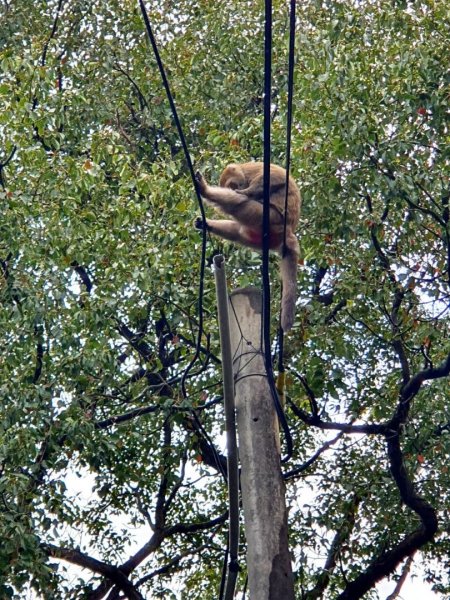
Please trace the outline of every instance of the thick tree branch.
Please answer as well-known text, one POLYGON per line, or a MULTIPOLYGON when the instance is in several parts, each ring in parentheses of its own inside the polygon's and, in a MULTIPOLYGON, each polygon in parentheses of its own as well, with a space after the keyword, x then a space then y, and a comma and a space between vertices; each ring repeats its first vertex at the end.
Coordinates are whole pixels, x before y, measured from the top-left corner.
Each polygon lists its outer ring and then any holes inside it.
POLYGON ((42 54, 41 59, 41 66, 45 66, 46 62, 47 54, 50 42, 55 37, 57 30, 58 22, 60 14, 62 8, 63 0, 59 0, 56 11, 51 31, 47 40, 44 45, 42 54))
MULTIPOLYGON (((401 287, 398 282, 388 257, 383 250, 376 234, 376 225, 372 224, 370 228, 370 232, 372 243, 377 253, 381 265, 392 285, 394 289, 394 296, 392 304, 392 308, 389 317, 391 324, 393 338, 392 345, 397 354, 400 362, 403 380, 403 384, 406 384, 410 377, 410 371, 409 364, 402 338, 401 329, 401 324, 399 316, 399 312, 403 301, 405 297, 405 292, 401 287)), ((368 193, 366 197, 369 213, 372 213, 371 197, 368 193)))
POLYGON ((128 575, 151 554, 159 548, 166 536, 166 533, 161 529, 155 529, 155 531, 147 543, 146 543, 132 556, 124 563, 120 567, 121 571, 128 575))
POLYGON ((385 600, 395 600, 399 597, 402 587, 406 580, 408 576, 412 566, 414 559, 414 553, 409 556, 404 565, 402 571, 401 575, 393 591, 385 600))
MULTIPOLYGON (((209 347, 205 347, 202 345, 200 345, 199 350, 206 356, 206 360, 211 359, 211 361, 220 366, 221 361, 218 357, 211 353, 209 347)), ((187 345, 190 347, 195 348, 197 347, 197 343, 191 340, 179 332, 178 335, 179 339, 183 341, 187 345)), ((209 335, 208 337, 208 343, 209 341, 209 335)))
MULTIPOLYGON (((111 417, 95 423, 95 427, 98 429, 105 429, 111 426, 132 420, 139 417, 161 411, 172 413, 185 412, 189 412, 193 409, 188 406, 176 406, 176 405, 169 407, 165 406, 159 405, 144 406, 122 414, 111 417)), ((218 397, 202 405, 196 406, 196 410, 198 411, 207 409, 219 403, 222 399, 218 397)))
MULTIPOLYGON (((442 378, 450 375, 450 353, 444 362, 439 366, 422 370, 408 380, 401 390, 397 409, 393 417, 385 423, 375 424, 355 425, 351 424, 327 422, 323 421, 318 414, 309 414, 295 404, 292 400, 288 398, 288 402, 296 416, 300 418, 304 423, 325 430, 337 430, 346 433, 378 434, 387 435, 397 432, 400 426, 405 423, 409 413, 410 405, 412 400, 417 394, 425 381, 442 378)), ((313 395, 315 404, 316 401, 313 395)))
POLYGON ((347 302, 345 299, 341 299, 334 307, 331 311, 329 315, 325 318, 325 324, 329 325, 328 324, 335 320, 336 316, 340 310, 341 310, 346 306, 347 302))
POLYGON ((117 321, 117 330, 121 336, 125 338, 130 344, 139 354, 144 360, 148 361, 152 357, 153 353, 152 349, 147 343, 142 340, 144 333, 135 333, 126 325, 122 321, 117 321))
POLYGON ((198 446, 199 452, 204 463, 214 469, 225 478, 227 477, 227 458, 217 450, 211 441, 206 438, 202 431, 196 428, 197 433, 199 437, 198 446))
POLYGON ((421 521, 420 527, 408 535, 399 543, 390 550, 378 557, 353 581, 348 583, 344 591, 339 595, 338 600, 357 600, 363 597, 365 593, 373 587, 377 581, 392 573, 405 558, 412 555, 415 551, 428 542, 432 540, 437 531, 438 525, 435 511, 431 505, 417 494, 404 465, 398 433, 387 437, 388 450, 391 472, 399 490, 403 502, 420 517, 421 521))
POLYGON ((87 600, 102 600, 107 592, 112 588, 114 584, 108 579, 104 579, 101 583, 97 588, 91 591, 87 592, 86 596, 87 600))
POLYGON ((138 85, 135 81, 130 75, 130 74, 121 67, 119 63, 115 63, 113 68, 125 76, 134 89, 138 98, 141 111, 148 107, 148 103, 143 93, 138 85))
POLYGON ((208 547, 208 544, 202 544, 202 545, 194 549, 187 550, 175 556, 169 561, 161 567, 152 572, 138 580, 136 583, 137 586, 140 586, 154 578, 160 575, 163 575, 168 573, 172 574, 178 570, 180 566, 180 562, 185 558, 189 556, 195 556, 208 547))
POLYGON ((48 555, 54 558, 61 559, 89 570, 95 573, 101 574, 115 584, 125 595, 130 600, 146 600, 130 581, 122 569, 96 559, 78 550, 74 549, 59 547, 49 544, 45 544, 41 547, 48 555))
POLYGON ((417 395, 422 385, 425 381, 443 378, 450 375, 450 352, 445 361, 442 362, 440 366, 424 369, 409 379, 409 381, 402 388, 400 394, 400 400, 395 413, 391 420, 386 425, 387 429, 395 431, 405 422, 408 416, 412 399, 417 395))
POLYGON ((159 411, 161 407, 157 405, 149 406, 136 409, 123 414, 111 417, 101 421, 95 423, 95 427, 100 430, 105 429, 113 425, 129 421, 139 417, 159 411))
POLYGON ((383 250, 376 234, 376 224, 370 227, 370 234, 373 245, 377 253, 379 260, 391 283, 397 286, 397 282, 389 260, 383 250))
POLYGON ((172 487, 172 489, 169 494, 166 500, 165 505, 165 510, 168 511, 184 481, 186 465, 188 457, 187 445, 185 444, 182 452, 181 459, 181 463, 180 474, 177 480, 172 487))
MULTIPOLYGON (((299 380, 303 387, 306 393, 310 403, 311 411, 313 416, 317 416, 319 413, 319 409, 318 405, 317 400, 313 391, 309 385, 306 377, 294 371, 292 371, 296 376, 299 380)), ((302 410, 295 407, 294 412, 297 410, 302 410)), ((298 417, 301 415, 296 413, 298 417)), ((296 406, 292 404, 293 407, 296 406)))
POLYGON ((312 297, 319 302, 325 306, 328 306, 332 304, 334 297, 333 291, 323 294, 320 293, 320 287, 323 280, 328 271, 329 267, 327 266, 317 267, 313 283, 312 292, 312 297))
MULTIPOLYGON (((121 566, 121 570, 127 574, 133 570, 144 560, 159 547, 166 536, 164 529, 167 511, 166 505, 166 498, 168 486, 167 465, 164 465, 164 470, 161 476, 156 500, 154 533, 149 540, 143 547, 121 566)), ((163 428, 163 449, 167 450, 170 449, 172 437, 171 423, 166 418, 163 428)))
POLYGON ((412 555, 425 544, 432 540, 438 529, 438 522, 434 507, 416 492, 414 485, 408 474, 406 469, 400 444, 400 436, 401 428, 407 418, 411 401, 415 397, 424 381, 445 377, 450 374, 450 353, 446 359, 439 367, 422 370, 409 380, 407 384, 402 387, 400 394, 400 400, 395 415, 385 426, 385 434, 391 473, 398 488, 401 498, 405 505, 419 516, 421 523, 420 527, 408 535, 397 545, 374 560, 365 571, 360 574, 356 579, 348 584, 337 600, 358 600, 381 579, 392 573, 405 558, 412 555))
POLYGON ((89 276, 85 267, 79 265, 77 261, 73 261, 71 264, 74 270, 80 278, 82 282, 85 287, 88 294, 90 294, 93 286, 92 282, 89 276))
POLYGON ((386 430, 386 425, 382 424, 376 424, 354 425, 350 423, 345 423, 325 422, 317 415, 310 415, 294 404, 292 400, 288 398, 288 402, 294 413, 306 424, 317 427, 324 430, 337 430, 344 433, 357 434, 385 434, 386 430))
MULTIPOLYGON (((399 490, 400 496, 404 504, 419 516, 421 525, 390 550, 377 557, 356 579, 348 584, 337 600, 357 600, 362 597, 381 579, 392 573, 404 559, 413 554, 426 543, 432 540, 438 530, 438 525, 436 513, 432 505, 417 493, 406 469, 400 444, 400 434, 402 426, 407 419, 411 402, 420 389, 424 381, 447 377, 450 373, 450 353, 440 366, 424 369, 411 378, 407 371, 408 378, 400 390, 400 397, 396 411, 391 420, 384 424, 368 425, 355 425, 323 422, 318 415, 309 415, 289 400, 294 413, 306 423, 324 429, 337 429, 346 433, 384 434, 386 441, 391 473, 399 490)), ((398 297, 396 301, 400 304, 402 298, 398 297)))
POLYGON ((218 517, 207 521, 195 523, 182 523, 162 529, 156 529, 149 541, 145 544, 129 559, 120 567, 120 571, 128 575, 151 554, 156 551, 165 539, 172 536, 182 534, 190 534, 210 529, 225 522, 228 517, 227 512, 218 517))

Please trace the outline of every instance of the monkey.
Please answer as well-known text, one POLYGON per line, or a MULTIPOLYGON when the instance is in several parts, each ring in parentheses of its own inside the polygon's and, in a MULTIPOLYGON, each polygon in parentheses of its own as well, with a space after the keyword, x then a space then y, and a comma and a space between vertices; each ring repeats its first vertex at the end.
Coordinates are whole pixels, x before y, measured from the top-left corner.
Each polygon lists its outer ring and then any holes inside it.
MULTIPOLYGON (((263 162, 249 162, 240 164, 229 164, 222 173, 219 180, 219 186, 212 186, 208 184, 201 173, 197 171, 196 180, 201 196, 220 213, 233 217, 233 220, 220 220, 206 219, 206 227, 212 234, 260 251, 263 243, 263 162)), ((286 222, 286 235, 284 235, 285 222, 286 172, 281 166, 270 164, 270 217, 269 248, 279 253, 281 258, 280 269, 282 284, 281 326, 285 333, 292 328, 295 314, 297 270, 299 255, 299 244, 295 234, 295 230, 300 216, 301 200, 300 192, 293 178, 289 175, 286 222)), ((203 229, 203 220, 199 217, 194 224, 197 229, 203 229)))

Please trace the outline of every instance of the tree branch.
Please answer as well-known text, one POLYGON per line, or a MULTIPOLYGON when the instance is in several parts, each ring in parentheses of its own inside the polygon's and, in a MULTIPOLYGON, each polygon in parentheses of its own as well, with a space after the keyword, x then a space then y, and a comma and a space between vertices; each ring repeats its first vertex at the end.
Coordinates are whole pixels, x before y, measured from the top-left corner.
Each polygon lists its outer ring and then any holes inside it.
POLYGON ((400 400, 395 413, 391 420, 386 424, 386 428, 394 431, 398 430, 399 426, 405 422, 408 416, 412 399, 416 396, 424 382, 428 380, 432 380, 447 377, 450 373, 450 352, 446 359, 440 366, 424 369, 409 379, 409 381, 402 388, 400 394, 400 400))
POLYGON ((87 600, 102 600, 107 592, 112 588, 114 584, 108 579, 104 579, 96 589, 89 592, 88 591, 86 596, 87 600))
POLYGON ((294 413, 306 424, 317 427, 324 430, 337 430, 344 433, 357 434, 386 434, 386 425, 382 424, 376 424, 354 425, 350 423, 343 423, 325 422, 317 415, 310 415, 294 404, 292 400, 288 398, 288 402, 294 413))
POLYGON ((206 522, 188 523, 181 523, 174 526, 169 527, 165 529, 165 536, 168 537, 179 534, 190 534, 209 529, 223 523, 227 520, 228 516, 228 511, 217 517, 206 522))
POLYGON ((36 339, 36 361, 34 373, 32 383, 37 384, 40 378, 42 372, 44 353, 43 336, 42 325, 36 325, 34 331, 34 335, 36 339))
POLYGON ((60 13, 62 8, 63 0, 59 0, 56 11, 51 31, 47 40, 44 46, 41 58, 41 66, 45 66, 48 49, 50 43, 56 34, 60 13))
POLYGON ((316 584, 312 590, 306 592, 306 600, 314 600, 322 598, 323 594, 329 583, 331 575, 336 567, 337 561, 343 546, 349 538, 354 527, 358 508, 361 498, 355 494, 353 498, 348 502, 341 525, 337 531, 331 544, 325 564, 316 584))
POLYGON ((93 572, 101 574, 115 584, 125 595, 130 600, 146 600, 129 580, 122 568, 115 567, 109 564, 91 557, 79 550, 55 546, 50 544, 45 544, 41 546, 45 553, 54 558, 61 559, 84 568, 88 569, 93 572))
POLYGON ((77 261, 72 261, 71 265, 80 278, 85 287, 88 294, 91 292, 93 285, 85 267, 81 266, 77 261))
POLYGON ((401 575, 393 591, 385 600, 395 600, 399 597, 402 587, 406 580, 411 569, 414 559, 414 553, 409 556, 404 565, 402 571, 401 575))
POLYGON ((3 189, 6 190, 6 182, 4 178, 4 172, 3 174, 4 169, 12 159, 17 149, 18 148, 14 145, 11 151, 9 156, 4 161, 0 161, 0 184, 3 189))
POLYGON ((342 430, 335 438, 326 442, 306 461, 301 465, 284 474, 283 476, 285 480, 291 479, 295 477, 306 470, 327 450, 336 443, 343 437, 344 433, 342 430))
POLYGON ((142 341, 143 333, 135 333, 129 329, 127 325, 121 321, 117 321, 117 330, 130 344, 138 353, 146 361, 150 359, 153 353, 151 347, 146 342, 142 341))
POLYGON ((394 298, 390 318, 392 325, 393 340, 392 344, 396 352, 400 362, 404 386, 409 381, 410 377, 410 369, 408 359, 405 350, 401 335, 399 317, 399 311, 405 296, 405 292, 398 286, 394 296, 394 298))
POLYGON ((398 433, 387 437, 388 450, 391 472, 399 490, 403 502, 420 517, 421 521, 420 527, 408 535, 399 543, 389 551, 382 554, 378 557, 354 580, 348 583, 344 591, 338 596, 338 600, 357 600, 363 597, 365 593, 373 587, 377 581, 393 572, 402 561, 428 542, 432 540, 437 531, 438 525, 436 514, 432 506, 417 494, 405 468, 398 433))

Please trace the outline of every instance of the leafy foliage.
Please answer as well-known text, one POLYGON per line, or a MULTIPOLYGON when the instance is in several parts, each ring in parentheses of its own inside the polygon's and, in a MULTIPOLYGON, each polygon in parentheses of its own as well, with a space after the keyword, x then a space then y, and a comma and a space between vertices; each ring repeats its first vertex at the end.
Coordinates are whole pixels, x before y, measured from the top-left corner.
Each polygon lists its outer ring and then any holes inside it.
MULTIPOLYGON (((210 444, 219 448, 223 429, 220 367, 213 281, 207 270, 203 300, 205 327, 199 356, 182 387, 183 376, 193 357, 197 339, 200 241, 191 224, 198 209, 177 134, 136 4, 128 0, 3 3, 0 13, 0 199, 3 208, 0 226, 0 480, 1 502, 0 596, 15 598, 31 587, 41 597, 102 598, 113 588, 131 598, 217 597, 226 536, 226 488, 210 444)), ((419 543, 426 575, 435 590, 448 595, 449 540, 444 525, 450 504, 448 379, 450 358, 448 305, 450 280, 448 79, 448 6, 441 0, 415 2, 306 2, 298 7, 292 164, 303 195, 298 321, 285 347, 289 398, 288 416, 295 446, 287 492, 290 505, 291 538, 298 598, 345 598, 351 587, 424 527, 418 497, 440 527, 419 543)), ((194 162, 214 181, 227 162, 262 158, 263 12, 259 2, 160 1, 147 4, 194 162)), ((287 2, 274 2, 273 162, 284 163, 287 68, 287 2)), ((258 259, 248 251, 225 245, 231 287, 259 282, 258 259)), ((383 573, 369 579, 367 597, 378 597, 373 584, 383 573)), ((274 281, 274 328, 278 304, 274 281)))

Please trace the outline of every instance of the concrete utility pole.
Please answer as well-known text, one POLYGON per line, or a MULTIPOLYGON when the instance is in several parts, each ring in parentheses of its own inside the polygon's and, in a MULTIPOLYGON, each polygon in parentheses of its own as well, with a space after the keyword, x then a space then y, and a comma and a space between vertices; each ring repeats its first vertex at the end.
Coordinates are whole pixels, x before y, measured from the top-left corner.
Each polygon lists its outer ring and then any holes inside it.
POLYGON ((294 591, 292 570, 288 544, 287 517, 285 499, 285 487, 281 472, 276 412, 267 379, 264 363, 261 329, 262 299, 260 290, 253 288, 245 288, 231 293, 230 329, 235 381, 235 397, 241 471, 241 484, 247 551, 247 562, 250 600, 294 600, 294 591))

